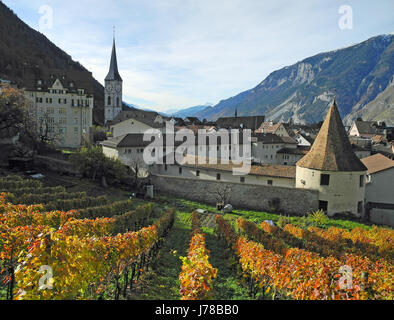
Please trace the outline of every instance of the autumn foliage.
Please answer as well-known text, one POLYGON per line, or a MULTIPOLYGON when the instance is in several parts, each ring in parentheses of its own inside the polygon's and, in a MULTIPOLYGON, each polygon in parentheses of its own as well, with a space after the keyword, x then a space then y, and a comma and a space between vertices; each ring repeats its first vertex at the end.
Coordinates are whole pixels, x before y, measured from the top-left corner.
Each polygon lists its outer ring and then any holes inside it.
POLYGON ((182 270, 179 276, 181 289, 180 287, 181 300, 202 300, 213 299, 213 279, 216 278, 217 273, 217 269, 212 267, 212 266, 209 262, 209 253, 205 246, 205 236, 200 229, 201 223, 200 223, 198 214, 194 212, 192 215, 192 237, 191 239, 187 257, 181 257, 183 263, 181 269, 182 270))
MULTIPOLYGON (((93 219, 83 218, 78 210, 64 211, 46 211, 43 205, 18 205, 7 202, 9 195, 2 193, 0 197, 0 275, 7 286, 7 299, 76 299, 99 298, 112 287, 115 300, 132 285, 133 281, 149 263, 151 258, 156 254, 162 239, 173 225, 175 212, 171 209, 150 226, 146 226, 153 211, 153 206, 149 204, 137 207, 123 215, 114 215, 114 210, 109 210, 111 217, 102 217, 93 219), (51 286, 50 290, 45 289, 41 280, 43 276, 42 266, 50 266, 52 273, 45 285, 51 286), (134 230, 120 233, 116 233, 117 230, 134 230), (123 282, 118 281, 122 278, 123 282)), ((122 209, 130 208, 129 202, 115 204, 122 209)), ((20 180, 16 179, 21 187, 27 187, 20 180)), ((3 179, 3 184, 10 182, 3 179)))
POLYGON ((238 258, 243 273, 252 280, 256 287, 265 294, 272 294, 283 298, 317 300, 346 299, 393 299, 393 268, 391 264, 383 260, 374 262, 365 257, 349 254, 343 255, 341 260, 332 255, 322 256, 315 252, 293 247, 289 241, 294 238, 286 233, 291 230, 296 239, 295 243, 299 244, 302 231, 297 229, 297 232, 288 227, 283 230, 275 226, 271 226, 266 223, 261 224, 261 232, 257 230, 257 226, 250 222, 239 220, 238 227, 247 236, 237 235, 231 224, 220 216, 217 216, 216 220, 219 236, 226 240, 238 258), (352 269, 352 285, 348 287, 340 284, 348 284, 347 280, 342 283, 343 275, 340 268, 346 265, 352 269), (273 241, 272 236, 278 239, 273 241))

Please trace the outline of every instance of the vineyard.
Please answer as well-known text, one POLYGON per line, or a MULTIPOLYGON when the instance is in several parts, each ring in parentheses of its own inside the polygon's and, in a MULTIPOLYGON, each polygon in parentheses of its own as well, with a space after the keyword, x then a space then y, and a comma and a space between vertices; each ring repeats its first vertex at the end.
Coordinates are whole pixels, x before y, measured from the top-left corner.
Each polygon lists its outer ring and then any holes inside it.
POLYGON ((136 199, 112 200, 106 195, 91 197, 86 191, 68 192, 64 186, 47 187, 37 180, 27 180, 15 175, 0 178, 0 299, 172 299, 191 300, 236 299, 365 300, 394 300, 394 230, 386 228, 362 225, 342 228, 342 222, 306 225, 301 218, 274 224, 264 223, 267 213, 239 212, 228 215, 218 214, 211 208, 203 207, 212 213, 199 214, 195 210, 199 204, 167 200, 152 202, 136 199))

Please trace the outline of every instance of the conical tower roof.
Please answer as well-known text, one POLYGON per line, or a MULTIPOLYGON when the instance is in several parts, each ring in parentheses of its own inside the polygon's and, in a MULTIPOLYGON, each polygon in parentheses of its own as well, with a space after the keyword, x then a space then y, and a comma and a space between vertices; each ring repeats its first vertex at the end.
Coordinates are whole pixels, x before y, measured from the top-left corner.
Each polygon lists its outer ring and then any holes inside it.
POLYGON ((367 169, 355 154, 353 151, 339 113, 335 100, 330 108, 323 124, 309 152, 301 159, 297 162, 296 166, 324 171, 366 171, 367 169))
POLYGON ((111 57, 110 68, 107 76, 106 76, 105 80, 115 80, 122 81, 122 79, 119 73, 118 69, 116 52, 115 37, 113 40, 113 45, 111 57))

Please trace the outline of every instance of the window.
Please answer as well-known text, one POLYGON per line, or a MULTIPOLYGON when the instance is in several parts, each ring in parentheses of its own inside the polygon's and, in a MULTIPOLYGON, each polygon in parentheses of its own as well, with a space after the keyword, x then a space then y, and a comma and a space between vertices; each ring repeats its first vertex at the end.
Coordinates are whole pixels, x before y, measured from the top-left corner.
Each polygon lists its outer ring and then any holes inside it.
POLYGON ((200 176, 200 171, 198 170, 196 170, 196 176, 200 176))
POLYGON ((107 104, 110 105, 111 105, 111 98, 112 97, 108 96, 108 100, 107 104))
POLYGON ((221 175, 222 174, 218 173, 216 175, 216 180, 220 180, 221 179, 221 175))
POLYGON ((329 185, 330 175, 328 174, 321 174, 320 185, 327 185, 327 186, 329 185))
POLYGON ((319 209, 324 210, 322 211, 327 212, 328 205, 328 201, 319 201, 319 209))
POLYGON ((119 97, 117 97, 116 102, 117 107, 119 107, 119 97))
POLYGON ((74 127, 74 133, 77 134, 78 132, 78 127, 74 127))
POLYGON ((364 186, 364 175, 361 175, 360 177, 359 186, 362 187, 364 186))
POLYGON ((245 182, 245 177, 240 177, 240 182, 243 183, 245 182))
POLYGON ((182 172, 182 167, 179 167, 179 173, 181 176, 182 172))
POLYGON ((273 180, 267 180, 267 184, 269 185, 273 185, 273 180))
POLYGON ((362 213, 363 211, 363 202, 361 201, 359 201, 357 207, 357 211, 358 213, 362 213))

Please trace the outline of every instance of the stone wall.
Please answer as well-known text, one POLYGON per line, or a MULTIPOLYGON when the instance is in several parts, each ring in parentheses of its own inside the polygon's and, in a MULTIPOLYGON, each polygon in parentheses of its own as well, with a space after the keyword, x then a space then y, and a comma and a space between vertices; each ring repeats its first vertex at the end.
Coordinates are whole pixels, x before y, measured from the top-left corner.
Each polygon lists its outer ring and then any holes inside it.
POLYGON ((370 221, 375 224, 381 225, 385 225, 389 226, 394 227, 394 210, 383 209, 377 208, 373 208, 370 212, 370 221))
POLYGON ((50 157, 41 156, 37 155, 34 159, 34 164, 37 169, 48 170, 64 174, 70 175, 74 175, 78 176, 79 174, 78 170, 75 167, 71 162, 57 159, 50 157))
POLYGON ((317 210, 318 206, 318 192, 313 190, 293 189, 281 187, 248 185, 240 183, 229 183, 196 179, 185 178, 160 175, 152 175, 152 182, 155 187, 155 192, 157 191, 168 194, 206 203, 215 204, 217 199, 215 190, 220 186, 231 185, 232 189, 229 202, 236 208, 240 208, 271 212, 275 211, 286 214, 296 215, 300 215, 317 210), (278 209, 274 211, 272 201, 275 197, 280 199, 278 209))

